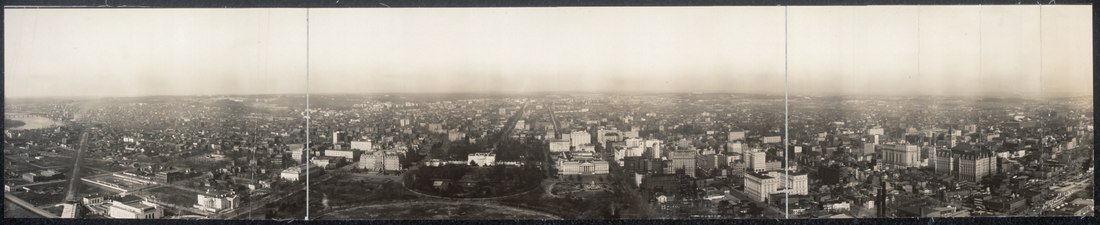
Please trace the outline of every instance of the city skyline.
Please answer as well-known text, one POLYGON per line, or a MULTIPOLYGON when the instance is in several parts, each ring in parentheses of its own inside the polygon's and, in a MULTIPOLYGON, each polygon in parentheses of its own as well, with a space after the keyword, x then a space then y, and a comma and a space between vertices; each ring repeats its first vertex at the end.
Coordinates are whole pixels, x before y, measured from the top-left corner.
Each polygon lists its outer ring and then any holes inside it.
POLYGON ((307 62, 309 93, 333 94, 342 93, 522 93, 559 92, 612 93, 722 93, 783 94, 785 56, 791 96, 875 95, 912 96, 989 96, 1058 97, 1091 95, 1091 47, 1087 6, 1044 6, 1041 20, 1037 6, 878 6, 874 7, 789 7, 786 28, 783 7, 659 7, 631 8, 353 9, 310 9, 307 15, 306 9, 164 9, 144 10, 14 9, 7 14, 5 90, 8 97, 298 94, 305 93, 307 62))

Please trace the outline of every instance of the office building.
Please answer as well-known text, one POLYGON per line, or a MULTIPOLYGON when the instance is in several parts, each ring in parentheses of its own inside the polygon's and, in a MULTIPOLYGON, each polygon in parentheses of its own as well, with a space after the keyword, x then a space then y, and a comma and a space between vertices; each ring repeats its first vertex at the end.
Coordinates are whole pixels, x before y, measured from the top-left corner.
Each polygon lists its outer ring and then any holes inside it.
POLYGON ((377 151, 367 154, 362 155, 360 161, 356 164, 356 168, 377 171, 397 171, 402 170, 401 166, 404 159, 404 154, 394 150, 385 150, 381 151, 377 151))
POLYGON ((335 146, 339 146, 344 144, 349 141, 348 140, 347 133, 343 131, 334 131, 332 134, 332 144, 335 146))
POLYGON ((330 149, 324 151, 323 155, 329 157, 339 157, 343 158, 347 161, 355 161, 358 155, 358 151, 348 150, 340 150, 330 149))
POLYGON ((588 132, 584 131, 575 131, 571 133, 570 134, 570 146, 574 147, 591 143, 591 136, 588 132))
POLYGON ((373 144, 371 141, 367 140, 368 141, 352 141, 349 147, 353 150, 369 151, 373 150, 373 144))
POLYGON ((570 151, 571 144, 572 143, 568 141, 556 140, 551 140, 549 143, 549 151, 553 153, 566 152, 570 151))
POLYGON ((765 136, 761 138, 761 141, 766 144, 779 143, 782 141, 782 137, 780 136, 765 136))
POLYGON ((745 194, 749 196, 754 201, 762 202, 766 201, 770 194, 776 190, 779 186, 779 179, 767 175, 754 172, 749 172, 744 177, 744 186, 745 194))
POLYGON ((656 159, 662 157, 662 141, 655 139, 646 139, 643 143, 645 150, 649 156, 650 157, 656 159))
POLYGON ((761 151, 757 150, 751 150, 753 151, 746 152, 743 158, 746 160, 749 167, 753 172, 762 172, 767 169, 766 158, 766 152, 761 151))
POLYGON ((937 151, 935 159, 935 170, 937 174, 946 174, 964 180, 976 182, 980 182, 983 178, 997 173, 998 169, 998 160, 996 154, 991 151, 967 144, 962 144, 949 150, 937 151))
POLYGON ((699 159, 697 159, 697 167, 705 171, 710 171, 716 169, 722 169, 728 167, 729 163, 729 160, 727 156, 723 154, 709 154, 705 155, 699 155, 699 159))
POLYGON ((156 182, 165 183, 171 183, 179 181, 190 177, 191 174, 186 171, 182 169, 173 169, 175 170, 160 171, 156 173, 154 178, 156 182))
POLYGON ((744 141, 746 132, 744 131, 736 131, 732 132, 729 132, 727 139, 728 142, 740 141, 744 141))
POLYGON ((753 172, 747 173, 744 178, 745 192, 753 201, 767 201, 771 194, 782 193, 786 193, 790 195, 808 195, 808 176, 805 174, 798 174, 794 173, 788 174, 778 171, 773 171, 765 174, 753 172))
POLYGON ((669 153, 669 160, 671 160, 671 166, 674 171, 682 171, 689 176, 696 177, 695 171, 696 165, 696 158, 697 152, 694 150, 677 150, 669 153))
POLYGON ((884 135, 884 129, 882 128, 872 128, 867 130, 867 135, 884 135))
POLYGON ((882 159, 885 164, 887 164, 899 167, 918 167, 920 164, 920 149, 917 145, 905 144, 888 144, 882 146, 882 159))

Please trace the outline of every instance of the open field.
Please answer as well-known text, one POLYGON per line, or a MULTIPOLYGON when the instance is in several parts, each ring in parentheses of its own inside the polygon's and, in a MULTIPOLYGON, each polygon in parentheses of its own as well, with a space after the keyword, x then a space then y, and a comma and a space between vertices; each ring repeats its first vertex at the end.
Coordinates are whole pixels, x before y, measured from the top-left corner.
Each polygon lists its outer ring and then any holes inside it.
POLYGON ((359 204, 379 201, 390 200, 404 196, 415 198, 413 194, 401 187, 400 183, 380 176, 374 177, 352 175, 350 174, 344 174, 326 182, 312 186, 313 196, 319 196, 328 195, 331 205, 359 204))
POLYGON ((39 170, 39 168, 28 163, 24 160, 18 160, 9 157, 4 160, 7 162, 4 168, 6 172, 11 172, 22 173, 35 171, 39 170))
POLYGON ((31 191, 17 191, 9 192, 13 195, 20 198, 29 203, 39 207, 55 204, 62 203, 65 197, 65 189, 68 185, 68 182, 58 182, 30 187, 31 191))
POLYGON ((163 187, 158 187, 150 189, 144 191, 160 201, 176 205, 182 207, 189 207, 195 205, 197 201, 196 197, 198 193, 171 187, 165 186, 163 187))
MULTIPOLYGON (((82 163, 86 168, 90 168, 91 170, 100 171, 118 172, 127 170, 128 168, 122 166, 117 164, 117 162, 89 158, 85 158, 82 163)), ((88 170, 84 170, 84 172, 91 172, 88 170)))
POLYGON ((48 168, 67 166, 70 166, 74 164, 74 159, 65 157, 56 157, 42 156, 42 158, 40 159, 29 158, 27 159, 29 163, 43 167, 48 168))
POLYGON ((423 201, 404 202, 357 207, 328 214, 322 219, 427 219, 431 220, 444 219, 559 219, 556 216, 539 212, 487 203, 461 202, 423 201))
POLYGON ((4 203, 4 211, 3 218, 41 218, 43 217, 36 214, 9 201, 5 200, 4 203))

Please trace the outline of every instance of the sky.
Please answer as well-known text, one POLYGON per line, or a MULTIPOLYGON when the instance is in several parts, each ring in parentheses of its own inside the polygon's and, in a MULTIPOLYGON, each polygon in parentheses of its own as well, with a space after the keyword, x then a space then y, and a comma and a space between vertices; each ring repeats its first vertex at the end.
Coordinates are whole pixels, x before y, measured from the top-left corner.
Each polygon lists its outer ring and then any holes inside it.
POLYGON ((306 80, 305 10, 293 9, 5 9, 4 50, 4 92, 6 97, 60 96, 98 96, 198 95, 304 93, 306 80))
POLYGON ((785 8, 781 7, 483 8, 385 9, 246 9, 5 9, 5 96, 10 97, 47 96, 116 96, 305 93, 308 85, 309 93, 594 92, 718 92, 783 94, 785 78, 789 81, 791 95, 965 95, 1071 96, 1092 94, 1091 8, 1083 6, 1031 6, 823 6, 785 8))

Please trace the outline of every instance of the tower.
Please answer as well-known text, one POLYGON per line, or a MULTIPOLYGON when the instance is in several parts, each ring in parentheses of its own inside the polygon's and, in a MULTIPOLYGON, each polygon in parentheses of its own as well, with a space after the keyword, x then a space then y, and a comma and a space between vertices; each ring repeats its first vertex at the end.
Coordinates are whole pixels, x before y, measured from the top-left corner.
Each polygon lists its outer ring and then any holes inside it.
POLYGON ((887 186, 886 181, 887 175, 883 172, 879 178, 879 187, 878 192, 876 198, 877 216, 881 218, 887 217, 887 202, 886 190, 887 186))

